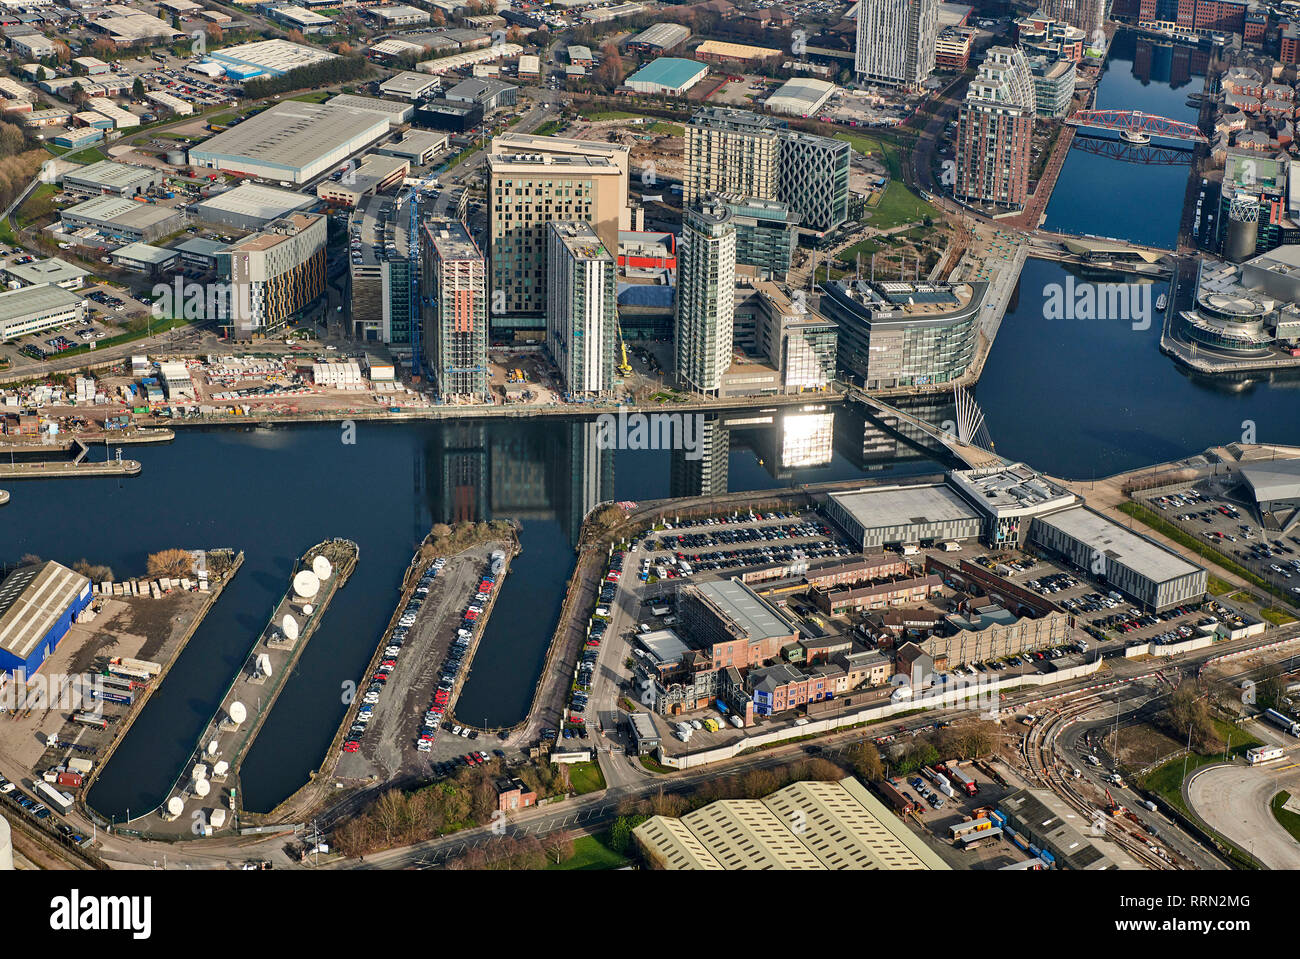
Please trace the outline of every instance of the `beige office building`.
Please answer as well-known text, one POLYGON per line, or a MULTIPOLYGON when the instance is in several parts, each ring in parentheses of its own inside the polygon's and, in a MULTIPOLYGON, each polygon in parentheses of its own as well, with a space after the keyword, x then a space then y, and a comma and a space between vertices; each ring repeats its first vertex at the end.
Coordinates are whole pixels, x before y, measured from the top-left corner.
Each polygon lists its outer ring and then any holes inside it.
POLYGON ((775 200, 778 196, 781 145, 780 125, 771 119, 747 111, 714 107, 699 109, 685 129, 686 166, 683 185, 684 202, 691 203, 709 193, 730 194, 775 200))
POLYGON ((607 250, 617 250, 621 213, 626 207, 626 173, 619 163, 605 156, 552 153, 494 154, 489 156, 489 230, 491 257, 491 326, 494 335, 511 334, 538 340, 545 335, 546 281, 546 256, 549 224, 556 221, 584 221, 590 223, 607 250))

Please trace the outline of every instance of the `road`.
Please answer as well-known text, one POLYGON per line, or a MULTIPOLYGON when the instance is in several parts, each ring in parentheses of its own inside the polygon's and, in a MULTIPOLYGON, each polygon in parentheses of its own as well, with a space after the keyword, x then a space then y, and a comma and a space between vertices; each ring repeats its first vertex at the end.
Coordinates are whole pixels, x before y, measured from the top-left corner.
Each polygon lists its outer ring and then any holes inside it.
POLYGON ((1184 786, 1185 799, 1198 816, 1218 832, 1272 870, 1300 870, 1300 844, 1275 820, 1270 807, 1272 797, 1283 790, 1300 795, 1300 767, 1295 764, 1293 753, 1288 765, 1263 768, 1229 764, 1205 767, 1196 771, 1184 786))

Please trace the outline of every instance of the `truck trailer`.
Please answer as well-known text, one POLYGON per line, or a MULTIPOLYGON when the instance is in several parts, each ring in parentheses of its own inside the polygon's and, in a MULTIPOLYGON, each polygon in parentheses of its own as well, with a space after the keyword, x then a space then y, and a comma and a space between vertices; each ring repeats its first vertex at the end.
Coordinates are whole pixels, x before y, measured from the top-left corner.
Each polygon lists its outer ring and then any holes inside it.
POLYGON ((39 799, 48 803, 56 810, 65 815, 72 809, 73 803, 72 799, 42 780, 35 783, 34 789, 39 799))
POLYGON ((1261 714, 1265 720, 1294 737, 1300 737, 1300 723, 1288 716, 1274 709, 1267 709, 1261 714))

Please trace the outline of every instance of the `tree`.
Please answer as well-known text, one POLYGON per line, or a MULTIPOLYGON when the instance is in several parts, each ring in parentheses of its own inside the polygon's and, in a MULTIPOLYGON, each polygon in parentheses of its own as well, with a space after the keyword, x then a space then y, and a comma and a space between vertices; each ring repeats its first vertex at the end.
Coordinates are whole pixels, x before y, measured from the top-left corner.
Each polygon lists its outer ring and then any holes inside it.
POLYGON ((562 862, 573 857, 575 850, 572 835, 566 831, 561 831, 544 836, 541 841, 542 848, 548 859, 558 865, 562 862))
POLYGON ((857 744, 850 749, 848 755, 856 775, 865 781, 874 781, 883 778, 884 772, 884 764, 875 745, 869 742, 863 742, 857 744))
POLYGON ((72 567, 74 571, 95 582, 112 581, 114 578, 112 568, 106 565, 94 565, 89 563, 87 559, 83 558, 74 563, 72 567))
POLYGON ((149 577, 169 577, 173 578, 186 577, 193 573, 193 554, 183 549, 169 549, 150 554, 147 559, 147 568, 149 577))
POLYGON ((1207 754, 1221 751, 1225 745, 1210 716, 1207 699, 1194 681, 1183 681, 1170 696, 1168 707, 1157 716, 1157 723, 1180 742, 1187 742, 1189 738, 1192 749, 1197 752, 1207 754))
POLYGON ((294 43, 301 44, 305 44, 306 41, 304 36, 300 30, 292 29, 286 33, 286 39, 294 43))
POLYGON ((132 86, 132 99, 143 101, 145 99, 147 91, 143 79, 138 76, 134 79, 132 86))
POLYGON ((609 90, 613 90, 621 84, 626 73, 625 65, 616 45, 612 43, 607 43, 601 49, 602 62, 597 71, 597 80, 609 90))
POLYGON ((205 30, 209 39, 215 43, 220 43, 224 38, 224 32, 219 24, 213 22, 205 24, 205 30))

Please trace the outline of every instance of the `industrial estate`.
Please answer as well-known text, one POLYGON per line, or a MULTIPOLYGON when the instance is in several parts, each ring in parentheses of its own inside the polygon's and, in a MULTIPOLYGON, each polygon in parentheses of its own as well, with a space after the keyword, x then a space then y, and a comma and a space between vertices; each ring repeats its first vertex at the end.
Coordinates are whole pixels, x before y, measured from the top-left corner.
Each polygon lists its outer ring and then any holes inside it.
POLYGON ((1300 868, 1300 257, 1300 146, 1296 142, 1300 17, 1292 0, 980 0, 771 0, 358 3, 144 0, 105 5, 5 0, 0 110, 0 867, 24 870, 825 870, 1202 873, 1300 868))

